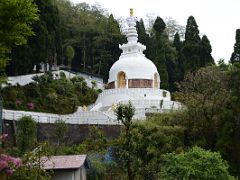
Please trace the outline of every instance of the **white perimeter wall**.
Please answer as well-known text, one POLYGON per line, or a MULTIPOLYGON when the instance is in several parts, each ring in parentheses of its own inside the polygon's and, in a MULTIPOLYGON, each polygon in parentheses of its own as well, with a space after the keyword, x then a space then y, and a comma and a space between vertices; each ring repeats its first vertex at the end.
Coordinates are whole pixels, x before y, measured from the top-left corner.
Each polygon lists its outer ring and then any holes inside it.
MULTIPOLYGON (((77 76, 83 77, 86 81, 88 86, 91 87, 92 87, 92 81, 95 81, 97 84, 97 88, 102 89, 104 88, 103 79, 82 73, 71 73, 67 71, 61 70, 57 71, 53 71, 52 73, 59 76, 60 72, 64 72, 66 76, 68 79, 77 76)), ((33 82, 32 78, 37 75, 38 76, 40 76, 44 74, 45 73, 39 73, 35 74, 32 74, 16 76, 9 76, 8 79, 7 83, 13 85, 19 84, 19 85, 23 86, 32 82, 33 82)))

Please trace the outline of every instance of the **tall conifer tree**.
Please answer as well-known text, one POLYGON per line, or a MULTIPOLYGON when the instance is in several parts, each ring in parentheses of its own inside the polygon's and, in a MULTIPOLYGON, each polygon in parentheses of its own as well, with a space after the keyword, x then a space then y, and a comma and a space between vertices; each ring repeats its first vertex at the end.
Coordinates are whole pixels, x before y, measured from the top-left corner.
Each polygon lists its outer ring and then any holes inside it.
POLYGON ((201 40, 201 49, 200 53, 201 52, 200 56, 201 56, 200 66, 203 67, 207 66, 208 65, 214 64, 214 60, 211 54, 212 50, 210 42, 207 37, 208 36, 204 35, 201 40))
POLYGON ((231 60, 230 58, 231 63, 238 62, 240 62, 240 29, 237 29, 236 32, 236 38, 235 36, 236 41, 234 47, 234 51, 231 56, 231 60))
POLYGON ((200 64, 200 59, 201 61, 200 54, 200 50, 201 40, 199 34, 198 26, 193 16, 191 16, 188 18, 185 35, 185 40, 183 44, 184 65, 184 69, 185 73, 189 71, 193 71, 199 68, 200 64))
POLYGON ((180 39, 180 37, 178 33, 177 32, 174 36, 174 41, 173 42, 174 46, 178 52, 180 52, 182 47, 182 43, 180 39))
POLYGON ((178 33, 177 32, 174 36, 174 39, 173 44, 176 50, 177 54, 176 62, 177 64, 177 72, 176 79, 174 79, 178 82, 182 81, 184 77, 184 72, 183 61, 182 48, 182 44, 183 46, 181 39, 180 41, 180 37, 178 33))
POLYGON ((146 44, 146 36, 147 36, 144 23, 143 20, 144 19, 139 19, 141 20, 136 22, 136 27, 138 35, 138 41, 143 44, 146 44))
POLYGON ((166 56, 165 51, 164 36, 163 34, 166 26, 162 18, 158 17, 157 17, 156 21, 155 21, 153 26, 154 34, 154 40, 155 48, 154 46, 155 51, 153 60, 157 68, 160 75, 161 81, 161 88, 166 89, 168 89, 168 74, 166 64, 166 56))
POLYGON ((137 21, 136 26, 137 31, 138 35, 138 41, 143 44, 146 45, 146 49, 145 53, 146 57, 151 58, 151 51, 152 47, 151 49, 152 46, 149 35, 147 34, 144 23, 143 19, 140 19, 140 21, 137 21))

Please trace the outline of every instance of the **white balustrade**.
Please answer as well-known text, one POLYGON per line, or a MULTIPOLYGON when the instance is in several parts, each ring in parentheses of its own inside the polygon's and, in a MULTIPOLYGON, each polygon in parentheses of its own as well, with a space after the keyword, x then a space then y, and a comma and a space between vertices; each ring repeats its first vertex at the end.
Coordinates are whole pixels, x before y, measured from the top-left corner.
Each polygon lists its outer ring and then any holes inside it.
POLYGON ((109 95, 125 94, 130 96, 136 99, 142 99, 146 98, 143 96, 147 94, 152 95, 157 95, 161 97, 166 100, 170 100, 170 93, 168 91, 160 89, 146 88, 130 88, 126 89, 120 88, 115 88, 117 89, 112 89, 104 90, 99 96, 98 101, 102 99, 102 97, 109 95), (162 92, 166 92, 166 97, 163 96, 164 93, 162 92))
MULTIPOLYGON (((72 124, 94 124, 117 125, 118 123, 116 119, 117 119, 115 113, 112 111, 98 111, 76 112, 72 114, 64 115, 53 114, 47 113, 34 112, 26 111, 20 111, 8 110, 4 109, 3 112, 3 119, 8 120, 17 120, 22 117, 25 116, 31 116, 36 122, 43 123, 53 123, 57 120, 63 120, 67 123, 72 124)), ((131 101, 136 108, 135 113, 133 118, 136 119, 145 119, 145 116, 146 112, 163 112, 173 110, 178 110, 183 108, 183 106, 178 102, 170 101, 152 100, 148 100, 144 99, 142 100, 135 100, 131 101), (160 108, 161 106, 161 102, 162 104, 162 108, 160 108)), ((129 102, 127 101, 120 101, 120 103, 124 103, 125 104, 129 102)))
POLYGON ((100 111, 82 112, 77 114, 63 115, 51 114, 45 113, 31 112, 23 111, 5 110, 4 108, 3 113, 3 119, 8 120, 17 120, 22 117, 25 116, 31 116, 36 122, 43 123, 53 123, 57 120, 63 120, 67 123, 72 124, 115 124, 114 120, 114 115, 110 113, 105 113, 100 111))

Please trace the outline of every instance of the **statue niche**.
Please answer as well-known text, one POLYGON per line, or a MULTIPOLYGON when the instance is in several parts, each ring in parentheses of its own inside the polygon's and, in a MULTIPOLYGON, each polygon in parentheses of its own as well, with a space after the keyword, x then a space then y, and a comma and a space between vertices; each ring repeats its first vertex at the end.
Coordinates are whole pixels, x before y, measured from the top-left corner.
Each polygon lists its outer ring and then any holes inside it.
POLYGON ((125 88, 126 86, 126 74, 125 73, 121 71, 121 72, 118 73, 118 88, 125 88))

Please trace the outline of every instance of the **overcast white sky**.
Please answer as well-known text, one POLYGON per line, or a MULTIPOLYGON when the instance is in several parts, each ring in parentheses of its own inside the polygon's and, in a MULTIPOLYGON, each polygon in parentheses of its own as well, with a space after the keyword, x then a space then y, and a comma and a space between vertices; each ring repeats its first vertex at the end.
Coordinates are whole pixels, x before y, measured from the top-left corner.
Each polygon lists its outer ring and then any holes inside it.
POLYGON ((167 0, 163 1, 157 0, 114 0, 70 0, 75 3, 85 2, 91 4, 98 2, 102 7, 107 9, 109 13, 111 13, 116 17, 121 16, 125 18, 129 16, 129 9, 132 8, 134 9, 134 16, 144 19, 147 13, 154 13, 158 15, 164 19, 167 17, 171 17, 176 20, 177 20, 180 25, 186 26, 187 19, 190 15, 194 16, 197 22, 201 34, 206 34, 208 37, 211 43, 213 51, 212 54, 216 62, 220 58, 224 58, 227 63, 231 55, 235 41, 235 35, 236 29, 240 29, 240 0, 167 0))

